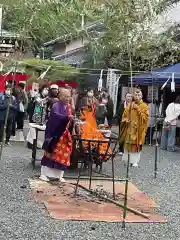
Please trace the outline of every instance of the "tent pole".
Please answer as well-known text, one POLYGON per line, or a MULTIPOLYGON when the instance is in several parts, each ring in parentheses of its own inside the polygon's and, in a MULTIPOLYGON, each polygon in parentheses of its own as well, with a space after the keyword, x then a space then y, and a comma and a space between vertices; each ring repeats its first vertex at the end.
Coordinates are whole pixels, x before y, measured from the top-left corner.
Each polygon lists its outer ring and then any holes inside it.
MULTIPOLYGON (((154 159, 154 176, 155 180, 157 176, 158 162, 158 140, 157 125, 157 107, 156 105, 154 93, 154 84, 155 86, 154 79, 152 74, 152 70, 151 72, 152 82, 152 103, 154 103, 155 101, 155 113, 151 113, 154 115, 154 114, 156 115, 152 117, 155 117, 155 138, 154 159)), ((152 130, 152 126, 150 129, 150 144, 151 146, 152 138, 151 140, 152 130)))
POLYGON ((157 176, 158 164, 158 145, 159 147, 158 140, 158 125, 157 127, 158 122, 157 120, 158 114, 157 109, 158 111, 156 104, 155 107, 155 142, 156 140, 155 145, 155 157, 154 172, 154 176, 155 180, 157 176))

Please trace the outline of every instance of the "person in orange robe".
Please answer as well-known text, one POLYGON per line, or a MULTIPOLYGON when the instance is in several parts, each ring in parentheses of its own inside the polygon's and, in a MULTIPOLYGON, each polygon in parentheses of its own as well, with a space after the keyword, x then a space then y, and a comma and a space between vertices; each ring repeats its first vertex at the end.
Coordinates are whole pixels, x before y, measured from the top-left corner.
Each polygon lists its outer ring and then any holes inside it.
MULTIPOLYGON (((91 109, 90 106, 85 106, 87 107, 84 107, 81 114, 81 118, 84 122, 81 126, 81 138, 84 139, 91 140, 108 141, 98 129, 98 128, 95 117, 95 109, 92 105, 91 109)), ((105 154, 107 151, 108 146, 109 145, 105 143, 101 143, 100 145, 99 143, 99 154, 105 154)), ((97 148, 97 143, 93 143, 92 141, 91 145, 91 149, 96 148, 97 148)), ((86 145, 84 141, 84 145, 85 149, 88 148, 88 142, 86 145)), ((105 160, 105 156, 104 155, 103 160, 105 160)), ((110 150, 110 149, 108 150, 109 152, 110 150)))

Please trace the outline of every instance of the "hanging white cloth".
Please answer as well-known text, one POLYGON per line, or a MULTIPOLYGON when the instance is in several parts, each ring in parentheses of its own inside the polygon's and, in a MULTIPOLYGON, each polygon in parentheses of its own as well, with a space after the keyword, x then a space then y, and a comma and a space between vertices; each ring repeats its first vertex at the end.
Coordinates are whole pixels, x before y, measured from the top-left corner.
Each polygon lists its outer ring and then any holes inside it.
MULTIPOLYGON (((26 141, 30 143, 31 144, 33 144, 34 139, 36 139, 36 132, 35 128, 34 128, 31 126, 29 126, 29 130, 27 136, 26 141)), ((43 142, 39 140, 37 140, 37 147, 41 149, 43 144, 43 142)))

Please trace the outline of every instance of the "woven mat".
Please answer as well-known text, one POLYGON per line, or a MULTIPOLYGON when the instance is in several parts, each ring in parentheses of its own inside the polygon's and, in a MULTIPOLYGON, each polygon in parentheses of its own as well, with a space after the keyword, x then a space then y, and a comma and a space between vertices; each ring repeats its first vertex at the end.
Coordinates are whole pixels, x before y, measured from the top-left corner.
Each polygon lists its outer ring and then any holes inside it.
MULTIPOLYGON (((52 218, 60 220, 77 220, 92 221, 115 222, 122 222, 123 209, 111 203, 102 201, 98 198, 94 199, 92 198, 90 193, 87 198, 79 196, 76 199, 73 194, 75 186, 73 184, 76 182, 72 180, 67 180, 66 184, 56 184, 56 185, 38 180, 29 179, 30 186, 32 190, 33 195, 36 201, 40 203, 44 203, 49 214, 52 218)), ((156 212, 157 204, 144 193, 140 191, 131 183, 129 183, 128 194, 128 206, 137 210, 149 216, 148 219, 133 213, 129 211, 127 213, 126 222, 138 223, 139 222, 167 222, 167 220, 156 212)), ((92 181, 92 189, 96 189, 98 186, 102 186, 105 191, 112 192, 112 183, 107 181, 99 181, 92 181)), ((118 201, 123 204, 124 194, 124 190, 125 184, 123 183, 116 182, 116 193, 120 197, 118 201)), ((89 182, 85 180, 81 180, 80 185, 88 188, 89 182)))

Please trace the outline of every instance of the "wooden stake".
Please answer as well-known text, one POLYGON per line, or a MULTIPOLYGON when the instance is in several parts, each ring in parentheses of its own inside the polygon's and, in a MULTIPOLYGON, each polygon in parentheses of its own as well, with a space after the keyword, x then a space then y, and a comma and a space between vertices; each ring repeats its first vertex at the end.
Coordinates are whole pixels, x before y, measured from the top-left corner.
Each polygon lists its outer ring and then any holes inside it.
MULTIPOLYGON (((92 180, 96 181, 97 180, 112 181, 112 178, 110 178, 104 177, 106 178, 100 177, 92 177, 92 180)), ((76 179, 77 181, 77 176, 65 176, 65 179, 76 179)), ((80 180, 89 180, 89 176, 81 176, 80 180)), ((113 179, 117 182, 124 182, 127 180, 125 179, 113 179)))

